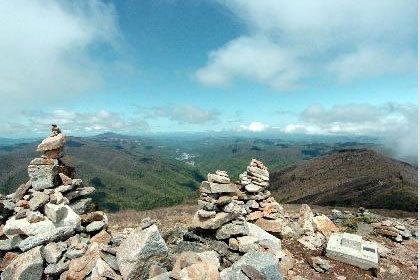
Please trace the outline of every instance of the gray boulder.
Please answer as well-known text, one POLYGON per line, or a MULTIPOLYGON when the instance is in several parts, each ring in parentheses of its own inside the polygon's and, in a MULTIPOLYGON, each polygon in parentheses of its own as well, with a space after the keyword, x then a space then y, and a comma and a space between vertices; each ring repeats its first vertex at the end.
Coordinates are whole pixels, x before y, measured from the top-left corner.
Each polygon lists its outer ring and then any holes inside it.
POLYGON ((57 241, 64 240, 68 238, 74 234, 74 228, 68 227, 61 227, 51 232, 44 234, 40 234, 35 236, 31 236, 25 239, 21 242, 20 241, 19 247, 22 251, 26 251, 37 246, 46 244, 53 241, 57 241))
POLYGON ((59 169, 58 165, 32 165, 32 164, 28 166, 28 173, 31 183, 33 189, 36 190, 41 190, 54 187, 58 182, 58 177, 59 169))
POLYGON ((283 275, 279 268, 279 264, 277 258, 271 254, 263 252, 255 251, 250 251, 244 255, 236 262, 232 266, 221 271, 220 276, 221 280, 240 279, 253 279, 276 280, 283 280, 283 275))
POLYGON ((59 262, 49 264, 45 267, 44 272, 47 275, 58 275, 67 270, 68 270, 69 266, 69 261, 65 261, 65 260, 64 256, 59 262))
POLYGON ((84 188, 79 188, 73 191, 66 193, 65 196, 69 201, 82 196, 86 196, 92 194, 95 190, 95 188, 93 187, 82 187, 84 188))
POLYGON ((152 264, 160 263, 164 266, 168 266, 168 258, 169 252, 164 240, 162 238, 156 225, 153 225, 145 229, 138 228, 131 233, 121 244, 118 249, 116 255, 120 271, 124 280, 147 279, 149 266, 152 264))
POLYGON ((244 223, 240 224, 229 223, 222 226, 216 231, 216 233, 215 237, 220 240, 223 239, 227 239, 232 236, 235 235, 248 235, 249 232, 248 225, 245 221, 244 223))
POLYGON ((32 195, 32 197, 29 202, 29 206, 32 211, 36 210, 40 207, 46 204, 49 200, 49 195, 46 194, 42 192, 34 192, 32 195))
POLYGON ((80 215, 85 213, 92 208, 92 198, 88 197, 90 198, 84 198, 76 200, 73 202, 68 205, 73 209, 73 211, 76 213, 80 215))
POLYGON ((13 235, 15 236, 10 236, 9 238, 4 240, 0 240, 0 250, 3 251, 10 251, 17 248, 22 240, 23 239, 19 236, 21 235, 13 235))
POLYGON ((52 242, 43 247, 41 251, 43 257, 46 261, 48 263, 53 264, 57 263, 60 258, 65 250, 66 250, 67 246, 65 242, 56 243, 52 242))
POLYGON ((94 221, 92 222, 86 226, 86 231, 89 232, 95 232, 101 230, 105 225, 104 221, 94 221))

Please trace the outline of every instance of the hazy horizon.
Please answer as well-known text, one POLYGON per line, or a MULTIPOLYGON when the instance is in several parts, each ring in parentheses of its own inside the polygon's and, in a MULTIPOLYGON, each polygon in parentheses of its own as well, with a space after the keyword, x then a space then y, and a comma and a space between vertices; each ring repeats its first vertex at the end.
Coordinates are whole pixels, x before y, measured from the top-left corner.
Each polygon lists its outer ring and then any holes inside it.
POLYGON ((259 137, 264 134, 350 136, 376 137, 399 154, 417 156, 418 131, 417 68, 418 54, 417 1, 305 1, 297 3, 287 1, 189 0, 134 1, 96 0, 32 1, 17 0, 2 3, 0 11, 0 83, 0 137, 19 138, 30 135, 43 136, 51 123, 57 123, 68 135, 91 135, 110 131, 123 134, 186 133, 234 133, 259 137))

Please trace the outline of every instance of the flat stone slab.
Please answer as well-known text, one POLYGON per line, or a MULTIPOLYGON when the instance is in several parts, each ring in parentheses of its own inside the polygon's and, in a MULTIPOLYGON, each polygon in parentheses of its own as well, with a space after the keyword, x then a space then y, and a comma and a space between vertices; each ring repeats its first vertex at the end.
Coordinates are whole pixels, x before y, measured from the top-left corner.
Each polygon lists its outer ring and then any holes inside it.
POLYGON ((208 193, 236 193, 238 190, 235 184, 230 184, 232 183, 227 184, 223 184, 208 182, 209 181, 204 181, 201 183, 200 190, 201 192, 208 193))
POLYGON ((240 207, 238 207, 238 210, 236 210, 230 213, 222 212, 217 213, 214 217, 210 218, 204 218, 200 217, 197 213, 193 216, 192 223, 193 227, 197 228, 206 229, 217 229, 221 227, 224 224, 234 219, 240 215, 240 207))
POLYGON ((379 257, 378 252, 378 247, 375 243, 363 240, 361 236, 352 234, 345 233, 341 234, 336 233, 332 233, 329 239, 326 251, 326 255, 330 258, 339 261, 356 266, 362 269, 368 270, 372 268, 378 268, 379 257))

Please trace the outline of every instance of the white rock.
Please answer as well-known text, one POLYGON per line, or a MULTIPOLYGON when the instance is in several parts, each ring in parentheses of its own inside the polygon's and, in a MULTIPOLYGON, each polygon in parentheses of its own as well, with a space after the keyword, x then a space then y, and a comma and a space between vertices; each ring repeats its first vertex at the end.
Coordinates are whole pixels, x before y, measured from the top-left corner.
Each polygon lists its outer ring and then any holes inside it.
POLYGON ((53 232, 56 229, 54 225, 50 220, 46 219, 42 221, 35 223, 31 223, 25 218, 16 220, 15 217, 11 217, 6 223, 3 230, 5 234, 9 237, 18 234, 24 234, 30 236, 46 234, 53 232))
POLYGON ((257 193, 261 191, 262 189, 261 187, 254 184, 249 184, 245 186, 246 191, 250 192, 251 193, 257 193))

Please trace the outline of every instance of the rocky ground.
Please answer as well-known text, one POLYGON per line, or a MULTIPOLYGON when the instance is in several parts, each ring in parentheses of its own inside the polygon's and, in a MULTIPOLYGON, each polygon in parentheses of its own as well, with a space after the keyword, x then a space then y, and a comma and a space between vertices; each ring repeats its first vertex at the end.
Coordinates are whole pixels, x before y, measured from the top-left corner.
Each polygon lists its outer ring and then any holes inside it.
POLYGON ((63 162, 65 138, 58 127, 53 124, 51 135, 42 141, 38 148, 42 155, 32 160, 28 167, 29 181, 22 185, 13 193, 0 197, 0 262, 1 280, 104 280, 108 279, 119 280, 275 280, 290 279, 294 280, 315 279, 417 279, 417 217, 401 212, 378 212, 362 208, 354 209, 335 209, 312 207, 306 204, 296 205, 280 205, 269 192, 269 169, 260 161, 253 159, 237 181, 231 181, 226 171, 218 170, 208 175, 206 180, 201 183, 197 206, 181 206, 141 212, 127 211, 109 215, 96 209, 90 196, 96 188, 83 185, 82 180, 74 178, 74 169, 63 162))
MULTIPOLYGON (((358 208, 346 208, 340 207, 336 208, 311 205, 312 211, 317 214, 324 214, 333 219, 333 209, 350 212, 355 217, 336 223, 341 231, 354 232, 361 234, 365 239, 377 242, 380 246, 380 253, 379 270, 375 273, 368 271, 327 258, 324 250, 310 250, 293 238, 282 240, 282 248, 288 250, 293 256, 288 273, 287 279, 302 280, 303 278, 310 279, 335 279, 339 280, 378 279, 396 280, 403 279, 418 279, 418 245, 417 238, 412 238, 399 243, 387 237, 374 232, 373 222, 365 218, 357 218, 358 208), (328 261, 331 267, 328 271, 321 273, 312 268, 308 262, 309 257, 318 256, 328 261)), ((115 235, 126 235, 136 228, 142 219, 149 217, 155 219, 164 239, 168 242, 178 233, 186 231, 191 224, 192 218, 197 209, 197 205, 182 205, 143 211, 125 211, 109 214, 109 230, 115 235)), ((403 224, 415 231, 418 225, 417 213, 394 210, 375 209, 369 211, 382 221, 390 220, 403 224)), ((292 219, 298 220, 301 204, 284 204, 284 209, 292 219)))

